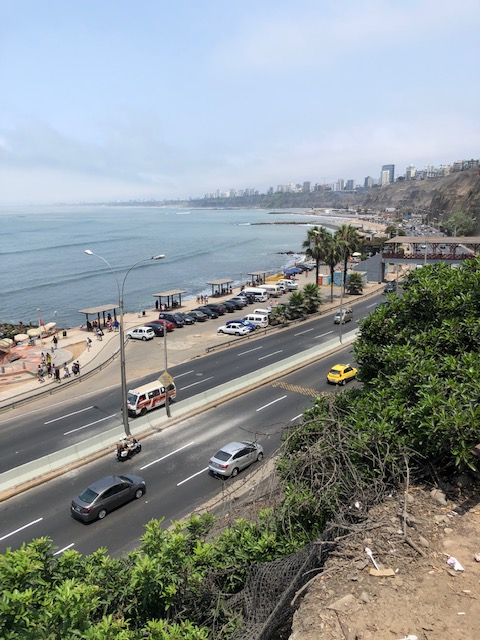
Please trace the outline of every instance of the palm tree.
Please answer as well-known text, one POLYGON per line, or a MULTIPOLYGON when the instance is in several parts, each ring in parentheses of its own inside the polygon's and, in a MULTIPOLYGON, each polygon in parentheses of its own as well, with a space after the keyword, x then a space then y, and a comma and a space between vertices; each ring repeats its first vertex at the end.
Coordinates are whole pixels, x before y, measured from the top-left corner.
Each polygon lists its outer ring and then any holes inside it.
POLYGON ((321 248, 321 253, 323 261, 327 264, 330 270, 331 284, 331 302, 333 302, 333 288, 335 267, 343 255, 341 248, 335 236, 328 234, 321 248))
POLYGON ((335 238, 338 244, 340 253, 340 258, 343 264, 343 285, 345 289, 347 279, 348 260, 350 255, 360 247, 361 243, 361 239, 355 227, 349 224, 345 224, 340 226, 335 233, 335 238))
POLYGON ((306 308, 305 299, 302 291, 295 291, 290 294, 288 302, 287 315, 292 319, 299 318, 304 318, 306 315, 306 308))
POLYGON ((314 260, 315 260, 316 270, 316 282, 318 285, 319 273, 319 265, 322 259, 322 255, 321 248, 327 236, 332 235, 323 227, 315 226, 307 231, 307 239, 303 242, 302 246, 305 250, 306 256, 314 260))
POLYGON ((318 309, 321 302, 320 292, 318 287, 315 283, 311 283, 303 286, 303 293, 305 304, 305 308, 308 313, 315 313, 318 309))

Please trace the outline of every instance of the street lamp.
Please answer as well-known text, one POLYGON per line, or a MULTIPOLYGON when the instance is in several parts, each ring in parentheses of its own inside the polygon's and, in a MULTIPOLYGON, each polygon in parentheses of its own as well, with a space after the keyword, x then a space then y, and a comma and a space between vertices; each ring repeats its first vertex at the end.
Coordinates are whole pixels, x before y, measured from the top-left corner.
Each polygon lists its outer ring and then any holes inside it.
POLYGON ((41 345, 43 346, 44 342, 43 343, 42 328, 42 320, 40 315, 41 313, 41 309, 39 308, 37 308, 38 317, 38 321, 39 335, 41 345))
POLYGON ((129 268, 124 277, 121 285, 110 263, 104 258, 88 249, 83 251, 88 255, 95 256, 103 261, 110 269, 115 279, 117 286, 119 300, 120 318, 119 328, 120 346, 120 366, 121 380, 122 402, 122 416, 124 429, 126 436, 131 436, 128 419, 127 394, 126 372, 125 349, 124 324, 124 288, 127 277, 132 269, 143 262, 147 262, 151 260, 160 260, 166 257, 162 254, 150 258, 141 260, 137 262, 129 268))

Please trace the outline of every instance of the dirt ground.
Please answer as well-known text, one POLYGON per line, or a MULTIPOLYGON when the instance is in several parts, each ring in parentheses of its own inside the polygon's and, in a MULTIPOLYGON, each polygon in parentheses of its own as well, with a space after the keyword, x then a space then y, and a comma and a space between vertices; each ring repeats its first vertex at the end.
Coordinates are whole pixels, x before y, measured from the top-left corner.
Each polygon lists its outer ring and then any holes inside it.
POLYGON ((294 616, 290 640, 456 640, 478 640, 480 636, 480 487, 471 487, 458 493, 455 501, 444 500, 444 494, 416 487, 410 489, 407 498, 405 519, 405 495, 391 499, 371 510, 361 530, 344 537, 326 563, 324 573, 316 576, 302 595, 303 599, 294 616), (392 575, 375 575, 374 565, 365 548, 370 548, 379 567, 392 575), (453 556, 465 570, 454 570, 447 561, 453 556))

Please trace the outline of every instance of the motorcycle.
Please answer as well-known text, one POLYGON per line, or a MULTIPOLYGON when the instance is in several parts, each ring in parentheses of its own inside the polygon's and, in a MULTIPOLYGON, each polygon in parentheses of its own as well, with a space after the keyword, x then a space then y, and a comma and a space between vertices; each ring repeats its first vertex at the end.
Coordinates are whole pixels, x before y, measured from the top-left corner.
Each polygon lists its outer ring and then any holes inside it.
POLYGON ((131 438, 127 439, 122 439, 116 446, 116 456, 118 461, 124 461, 130 459, 132 456, 141 451, 142 447, 141 443, 135 438, 131 438))

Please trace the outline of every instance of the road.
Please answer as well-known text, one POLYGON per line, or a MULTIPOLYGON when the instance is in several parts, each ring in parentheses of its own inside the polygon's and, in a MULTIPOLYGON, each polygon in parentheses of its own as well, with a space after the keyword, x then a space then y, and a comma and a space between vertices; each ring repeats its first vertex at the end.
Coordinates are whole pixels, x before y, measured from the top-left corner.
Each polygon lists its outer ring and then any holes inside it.
POLYGON ((305 409, 312 405, 315 393, 327 390, 342 391, 326 384, 326 373, 335 363, 353 360, 350 348, 338 352, 314 364, 193 418, 188 419, 145 440, 142 452, 125 463, 118 462, 114 454, 80 468, 5 501, 2 505, 2 522, 0 532, 0 552, 4 553, 7 547, 18 548, 22 543, 41 536, 50 536, 59 553, 69 548, 88 555, 104 544, 112 556, 121 555, 137 546, 145 525, 152 518, 165 518, 164 526, 187 515, 197 507, 216 496, 220 496, 234 484, 243 483, 250 473, 261 472, 265 461, 257 463, 231 480, 224 481, 211 476, 207 470, 208 460, 222 445, 232 440, 257 438, 265 451, 265 460, 272 456, 279 446, 283 429, 300 419, 305 409), (94 480, 106 475, 118 474, 123 472, 139 474, 146 480, 147 492, 143 498, 128 504, 109 514, 104 520, 85 525, 70 517, 70 500, 94 480))
MULTIPOLYGON (((121 425, 121 391, 117 383, 118 371, 112 367, 95 376, 93 391, 79 384, 74 384, 59 395, 33 402, 29 405, 2 416, 0 423, 0 431, 2 435, 2 456, 0 462, 0 473, 82 441, 97 434, 121 425)), ((333 313, 289 327, 274 330, 263 338, 238 339, 238 343, 228 349, 222 349, 204 357, 195 359, 169 369, 177 384, 177 401, 185 399, 247 374, 330 340, 339 333, 339 325, 333 325, 333 313)), ((342 328, 344 332, 350 330, 357 320, 367 315, 383 297, 379 295, 359 302, 354 308, 353 321, 342 328)), ((150 357, 154 342, 135 341, 127 345, 127 360, 132 351, 135 358, 150 357)), ((129 381, 129 388, 151 381, 160 374, 159 370, 144 377, 129 381)))

